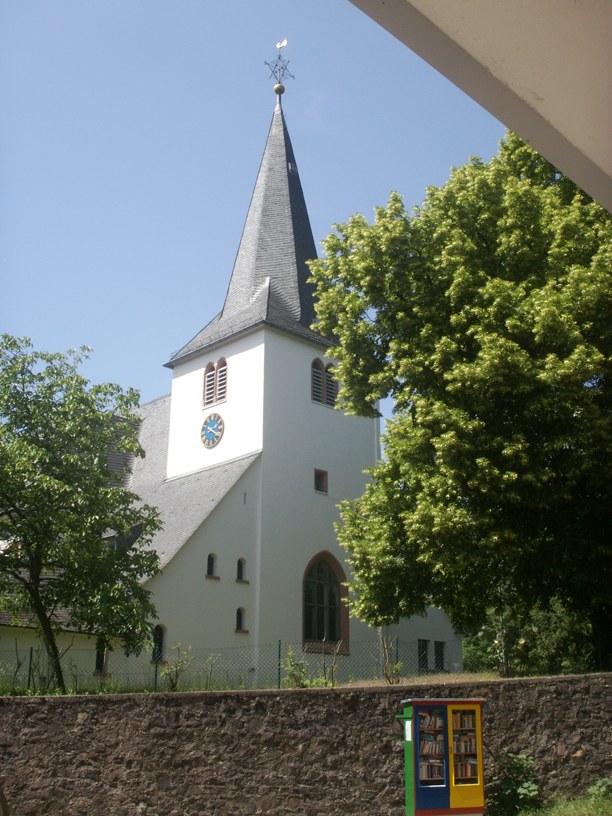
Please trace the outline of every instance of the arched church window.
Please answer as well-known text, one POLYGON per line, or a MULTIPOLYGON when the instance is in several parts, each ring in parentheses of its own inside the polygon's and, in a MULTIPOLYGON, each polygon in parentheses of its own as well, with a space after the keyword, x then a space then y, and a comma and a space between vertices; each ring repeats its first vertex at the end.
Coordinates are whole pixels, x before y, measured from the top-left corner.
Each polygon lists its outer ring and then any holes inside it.
POLYGON ((337 391, 337 383, 334 377, 334 368, 333 364, 324 365, 320 359, 315 359, 311 365, 311 398, 313 401, 333 407, 336 403, 337 391))
POLYGON ((203 398, 203 405, 206 406, 223 401, 227 398, 228 367, 225 358, 221 358, 217 363, 209 362, 206 367, 204 373, 203 398))
POLYGON ((211 553, 207 555, 207 559, 206 578, 217 578, 217 557, 215 553, 211 553))
POLYGON ((236 579, 238 581, 244 582, 246 579, 246 560, 243 558, 239 558, 237 562, 236 579))
POLYGON ((317 650, 337 647, 340 643, 340 653, 348 653, 348 608, 343 600, 346 596, 345 575, 339 562, 329 553, 325 553, 312 559, 305 572, 303 586, 303 637, 305 648, 317 650))
POLYGON ((164 644, 165 636, 164 627, 160 625, 156 625, 153 631, 153 639, 152 660, 155 662, 159 662, 163 659, 165 643, 164 644))
POLYGON ((236 626, 235 628, 236 632, 246 632, 246 613, 243 607, 236 610, 236 626))

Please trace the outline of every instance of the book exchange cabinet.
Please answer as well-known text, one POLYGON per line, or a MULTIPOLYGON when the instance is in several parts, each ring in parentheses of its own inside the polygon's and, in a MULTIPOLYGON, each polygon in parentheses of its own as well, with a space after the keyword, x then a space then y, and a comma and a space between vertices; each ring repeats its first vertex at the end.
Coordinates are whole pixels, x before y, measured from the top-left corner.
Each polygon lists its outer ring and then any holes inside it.
POLYGON ((402 701, 404 708, 398 719, 403 723, 405 767, 405 816, 476 816, 484 813, 484 794, 482 744, 482 699, 411 699, 402 701))

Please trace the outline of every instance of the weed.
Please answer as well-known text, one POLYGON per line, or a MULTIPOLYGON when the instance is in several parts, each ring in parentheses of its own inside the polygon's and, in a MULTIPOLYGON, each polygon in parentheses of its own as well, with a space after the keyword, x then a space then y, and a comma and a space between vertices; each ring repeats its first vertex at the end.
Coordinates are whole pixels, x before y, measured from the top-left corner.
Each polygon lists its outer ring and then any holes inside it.
POLYGON ((514 816, 526 808, 533 810, 540 809, 542 802, 533 759, 525 754, 515 754, 504 749, 495 759, 495 770, 485 787, 485 797, 488 816, 514 816))

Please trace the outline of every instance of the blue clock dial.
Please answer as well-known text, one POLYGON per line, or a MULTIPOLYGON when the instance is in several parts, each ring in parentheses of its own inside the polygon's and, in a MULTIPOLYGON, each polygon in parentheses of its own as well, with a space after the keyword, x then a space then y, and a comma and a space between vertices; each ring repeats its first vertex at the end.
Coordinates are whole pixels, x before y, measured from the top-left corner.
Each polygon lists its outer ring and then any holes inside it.
POLYGON ((210 448, 214 447, 222 438, 224 431, 224 422, 222 418, 219 414, 213 413, 208 416, 204 421, 201 431, 201 439, 205 447, 210 448))

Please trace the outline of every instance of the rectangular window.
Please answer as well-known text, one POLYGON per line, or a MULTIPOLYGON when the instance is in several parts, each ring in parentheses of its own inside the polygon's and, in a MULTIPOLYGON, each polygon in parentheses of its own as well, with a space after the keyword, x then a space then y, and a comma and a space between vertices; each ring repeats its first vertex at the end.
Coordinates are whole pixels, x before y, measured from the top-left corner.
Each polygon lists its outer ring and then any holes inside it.
POLYGON ((428 661, 429 641, 424 639, 418 639, 417 645, 418 665, 418 671, 428 671, 429 665, 428 661))
POLYGON ((95 667, 95 674, 104 674, 106 670, 107 652, 104 644, 98 644, 96 648, 95 667))
POLYGON ((434 644, 434 667, 436 671, 444 671, 445 667, 445 642, 435 641, 434 644))
POLYGON ((328 492, 328 472, 323 470, 315 469, 314 472, 314 490, 317 492, 327 494, 328 492))

